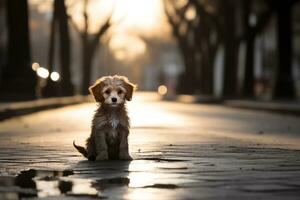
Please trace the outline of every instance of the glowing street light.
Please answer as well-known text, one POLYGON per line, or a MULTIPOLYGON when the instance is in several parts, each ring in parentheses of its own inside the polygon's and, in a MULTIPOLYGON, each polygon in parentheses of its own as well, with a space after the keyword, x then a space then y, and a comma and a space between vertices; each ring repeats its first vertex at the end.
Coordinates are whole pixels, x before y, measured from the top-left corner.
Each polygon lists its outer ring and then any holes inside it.
POLYGON ((167 87, 164 85, 160 85, 158 88, 158 93, 161 95, 165 95, 168 91, 167 87))
POLYGON ((32 64, 32 69, 33 71, 37 71, 40 67, 39 63, 36 63, 36 62, 32 64))
POLYGON ((48 78, 49 74, 49 73, 48 69, 41 67, 40 66, 37 70, 37 75, 40 77, 45 79, 48 78))
POLYGON ((60 76, 58 72, 52 72, 50 75, 51 80, 54 81, 58 81, 60 78, 60 76))

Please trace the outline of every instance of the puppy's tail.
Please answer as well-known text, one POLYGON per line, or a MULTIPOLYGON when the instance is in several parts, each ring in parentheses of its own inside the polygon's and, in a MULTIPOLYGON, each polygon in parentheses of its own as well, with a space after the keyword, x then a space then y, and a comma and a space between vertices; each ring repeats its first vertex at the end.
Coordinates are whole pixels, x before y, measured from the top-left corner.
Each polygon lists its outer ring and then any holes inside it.
POLYGON ((79 153, 81 153, 84 157, 88 158, 88 154, 86 149, 84 147, 76 145, 75 143, 75 139, 73 142, 73 146, 76 148, 79 153))

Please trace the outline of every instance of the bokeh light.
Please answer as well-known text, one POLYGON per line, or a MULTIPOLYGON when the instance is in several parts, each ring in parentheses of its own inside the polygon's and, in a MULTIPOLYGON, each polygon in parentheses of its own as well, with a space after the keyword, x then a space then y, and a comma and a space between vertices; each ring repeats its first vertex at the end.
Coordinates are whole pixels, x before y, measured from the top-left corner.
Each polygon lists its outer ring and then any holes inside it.
POLYGON ((54 81, 58 81, 60 78, 60 76, 58 72, 52 72, 50 75, 51 80, 54 81))
POLYGON ((40 66, 37 70, 37 75, 40 77, 45 79, 48 78, 49 74, 49 73, 48 69, 41 67, 40 66))
POLYGON ((164 85, 160 85, 158 88, 158 93, 161 95, 165 95, 168 91, 167 87, 164 85))
POLYGON ((189 20, 194 20, 197 15, 196 10, 194 7, 189 7, 185 15, 185 17, 189 20))
POLYGON ((36 63, 36 62, 32 64, 32 69, 33 71, 37 71, 39 69, 37 68, 41 68, 40 67, 39 63, 36 63))

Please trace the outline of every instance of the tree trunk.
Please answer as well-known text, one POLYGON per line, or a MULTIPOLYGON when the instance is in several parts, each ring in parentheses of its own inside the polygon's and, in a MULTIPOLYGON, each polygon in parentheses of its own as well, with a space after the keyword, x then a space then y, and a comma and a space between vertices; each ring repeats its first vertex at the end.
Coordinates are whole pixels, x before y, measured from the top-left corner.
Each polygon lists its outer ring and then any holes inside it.
POLYGON ((290 99, 295 97, 295 92, 294 83, 292 75, 292 37, 291 8, 291 4, 286 2, 282 3, 277 2, 277 30, 278 58, 278 62, 277 79, 276 77, 274 92, 273 97, 276 99, 290 99))
POLYGON ((31 68, 30 42, 28 22, 28 7, 27 0, 20 1, 18 0, 7 0, 6 3, 7 18, 8 34, 8 63, 4 69, 0 93, 1 95, 1 100, 27 100, 36 98, 36 75, 31 68))
POLYGON ((197 31, 197 38, 196 36, 197 45, 201 53, 201 66, 198 66, 201 68, 200 75, 200 90, 201 94, 213 96, 214 94, 213 88, 214 86, 214 76, 213 78, 214 73, 213 64, 215 53, 213 50, 213 44, 210 44, 210 34, 212 29, 209 25, 206 17, 202 15, 202 18, 199 23, 197 31))
POLYGON ((88 88, 89 88, 91 80, 91 74, 92 62, 92 58, 89 53, 87 48, 82 48, 87 50, 83 52, 82 53, 82 57, 83 55, 82 62, 82 71, 83 77, 82 75, 81 93, 82 95, 86 95, 89 94, 88 88))
MULTIPOLYGON (((56 27, 57 21, 57 17, 58 11, 55 5, 56 4, 54 1, 53 6, 53 12, 51 24, 50 33, 49 47, 48 54, 48 69, 51 73, 53 71, 54 63, 54 59, 55 43, 56 27)), ((57 84, 55 83, 54 83, 48 76, 46 85, 42 88, 42 97, 48 97, 59 96, 59 93, 57 84)))
POLYGON ((250 25, 249 22, 251 10, 251 5, 252 1, 250 0, 245 0, 242 2, 243 10, 243 23, 245 28, 244 29, 244 33, 246 36, 245 41, 246 39, 246 49, 245 66, 244 77, 242 87, 242 96, 247 98, 251 98, 254 97, 254 68, 254 57, 255 37, 255 33, 253 29, 250 25))
POLYGON ((213 96, 214 94, 214 68, 213 64, 214 60, 214 56, 212 55, 207 55, 206 59, 205 57, 206 62, 204 70, 204 83, 202 91, 203 94, 206 95, 213 96))
POLYGON ((224 63, 224 73, 223 94, 224 98, 232 98, 236 97, 237 91, 237 59, 236 36, 235 30, 236 30, 235 8, 234 1, 230 0, 227 0, 222 3, 224 10, 224 21, 223 28, 224 48, 225 52, 224 63))
POLYGON ((187 49, 185 53, 183 54, 185 63, 185 70, 183 75, 182 73, 182 79, 181 86, 180 86, 182 89, 181 93, 188 94, 192 94, 195 92, 196 84, 196 78, 195 67, 195 63, 194 54, 191 52, 192 51, 187 49))
MULTIPOLYGON (((5 10, 5 1, 0 1, 0 18, 2 18, 0 21, 0 36, 1 38, 4 33, 6 28, 5 27, 4 22, 3 18, 4 19, 5 15, 4 8, 5 10)), ((5 46, 4 42, 0 42, 0 84, 1 86, 2 73, 2 69, 4 66, 5 61, 6 63, 5 59, 6 61, 5 50, 5 46)))
POLYGON ((54 63, 55 39, 56 27, 59 31, 59 57, 61 73, 60 80, 58 83, 50 79, 50 76, 47 80, 47 84, 43 90, 43 96, 47 97, 54 96, 70 96, 74 95, 74 89, 73 85, 71 81, 70 62, 71 57, 69 29, 68 26, 68 20, 66 12, 66 8, 63 0, 55 0, 54 3, 53 20, 51 26, 50 44, 49 51, 49 61, 48 59, 50 73, 53 71, 54 67, 53 68, 54 63))
POLYGON ((70 63, 71 59, 70 38, 68 23, 68 17, 66 12, 66 8, 64 0, 55 0, 56 5, 58 10, 59 30, 60 42, 60 57, 61 77, 61 86, 62 90, 61 91, 63 96, 70 96, 74 95, 74 87, 71 81, 70 63))
POLYGON ((90 94, 88 89, 91 83, 91 75, 93 59, 95 53, 99 44, 97 43, 91 43, 89 39, 85 39, 87 40, 82 40, 82 44, 83 46, 82 51, 83 49, 82 56, 82 72, 83 76, 82 81, 81 87, 82 86, 81 90, 81 94, 86 95, 90 94))
POLYGON ((184 72, 180 75, 179 81, 177 87, 178 92, 184 94, 193 94, 195 91, 196 83, 195 62, 195 58, 193 50, 188 47, 186 43, 188 41, 179 41, 178 43, 181 54, 183 57, 184 64, 185 68, 184 72))
POLYGON ((246 53, 245 64, 244 81, 242 91, 242 96, 245 97, 250 98, 254 97, 254 82, 255 84, 254 75, 254 53, 255 37, 254 33, 249 33, 249 35, 246 42, 246 53))

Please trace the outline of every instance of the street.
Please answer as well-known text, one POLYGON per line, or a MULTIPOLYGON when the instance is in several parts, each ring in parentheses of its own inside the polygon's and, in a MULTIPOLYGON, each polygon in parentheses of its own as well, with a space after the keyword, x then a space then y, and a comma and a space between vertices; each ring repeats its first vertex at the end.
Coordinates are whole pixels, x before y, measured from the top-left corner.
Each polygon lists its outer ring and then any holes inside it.
POLYGON ((176 102, 160 101, 158 96, 153 93, 137 93, 128 104, 129 115, 131 119, 131 131, 129 139, 130 151, 134 159, 132 162, 118 161, 90 162, 81 156, 72 146, 73 139, 78 144, 83 145, 90 132, 90 126, 93 113, 96 107, 95 103, 87 103, 39 112, 14 118, 0 122, 0 199, 18 199, 18 197, 57 199, 90 199, 97 198, 122 199, 299 199, 300 193, 300 125, 299 117, 224 107, 220 105, 186 104, 176 102))

